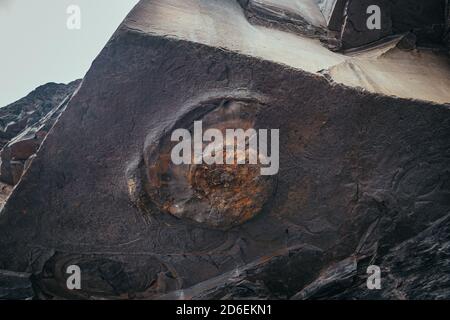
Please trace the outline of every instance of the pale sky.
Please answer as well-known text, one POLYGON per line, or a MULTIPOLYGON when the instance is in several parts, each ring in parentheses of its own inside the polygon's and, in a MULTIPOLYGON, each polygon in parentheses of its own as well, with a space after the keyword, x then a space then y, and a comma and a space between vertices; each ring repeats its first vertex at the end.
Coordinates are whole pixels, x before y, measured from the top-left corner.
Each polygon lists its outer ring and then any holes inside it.
POLYGON ((99 53, 126 15, 139 0, 0 0, 0 108, 25 96, 37 87, 48 82, 66 83, 84 76, 94 59, 99 53), (81 30, 69 30, 67 26, 68 15, 67 8, 71 5, 78 5, 81 11, 81 30))

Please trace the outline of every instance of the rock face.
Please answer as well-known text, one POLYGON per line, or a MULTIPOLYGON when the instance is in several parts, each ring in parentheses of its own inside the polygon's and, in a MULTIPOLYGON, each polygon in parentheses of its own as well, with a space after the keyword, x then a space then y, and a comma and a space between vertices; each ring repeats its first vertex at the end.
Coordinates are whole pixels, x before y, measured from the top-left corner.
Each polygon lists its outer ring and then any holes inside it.
POLYGON ((10 271, 0 270, 0 300, 19 300, 32 299, 35 295, 35 294, 32 288, 32 283, 30 279, 31 274, 21 273, 12 272, 10 271))
MULTIPOLYGON (((349 49, 366 45, 377 41, 393 34, 392 23, 392 9, 389 0, 379 0, 375 1, 371 0, 362 0, 354 1, 347 1, 343 15, 342 21, 342 25, 340 29, 340 38, 341 44, 339 49, 349 49), (379 29, 369 29, 367 25, 367 21, 369 17, 366 10, 373 5, 380 7, 380 22, 381 24, 379 29)), ((376 11, 370 11, 372 15, 376 11)))
POLYGON ((346 50, 370 44, 379 41, 388 36, 404 34, 411 32, 415 36, 418 46, 434 46, 437 44, 442 44, 445 40, 446 28, 445 9, 449 1, 443 0, 438 0, 424 1, 416 0, 412 1, 408 0, 378 0, 374 1, 358 0, 319 0, 319 5, 326 18, 328 28, 333 31, 337 32, 338 44, 335 49, 339 49, 346 50), (367 20, 375 11, 366 9, 374 5, 380 7, 380 17, 381 29, 369 29, 367 25, 367 20))
MULTIPOLYGON (((157 137, 153 140, 146 142, 147 147, 142 160, 136 167, 132 166, 128 168, 129 176, 130 195, 138 207, 146 207, 145 199, 149 200, 162 211, 180 218, 189 220, 211 228, 226 230, 239 225, 253 218, 260 213, 262 208, 271 200, 277 181, 271 176, 261 176, 262 165, 258 163, 249 164, 245 166, 236 164, 224 165, 209 165, 204 163, 177 165, 171 161, 171 153, 175 143, 166 138, 157 137)), ((219 99, 210 102, 208 107, 213 109, 206 115, 202 117, 202 130, 218 130, 222 134, 226 134, 227 128, 233 127, 246 129, 253 128, 256 124, 253 120, 256 114, 267 108, 256 101, 226 101, 219 99)), ((254 144, 249 146, 248 150, 234 152, 234 136, 214 152, 220 157, 223 164, 229 163, 230 158, 236 157, 243 160, 251 156, 258 157, 257 137, 254 144), (233 152, 228 151, 233 148, 233 152)))
POLYGON ((450 276, 448 272, 450 265, 450 214, 432 224, 429 228, 397 246, 383 249, 374 256, 359 255, 353 258, 334 264, 309 285, 293 296, 293 299, 353 299, 357 298, 368 299, 449 299, 450 276), (383 290, 367 290, 367 276, 366 269, 369 264, 376 264, 382 266, 382 275, 386 276, 382 284, 383 290))
MULTIPOLYGON (((449 280, 450 144, 450 74, 445 53, 400 47, 397 40, 350 55, 331 52, 317 40, 287 28, 252 23, 244 1, 226 0, 156 0, 139 2, 95 61, 7 202, 0 215, 0 270, 29 275, 36 298, 117 299, 169 299, 250 298, 269 299, 450 298, 449 280), (269 181, 255 179, 254 170, 228 172, 229 167, 209 168, 194 166, 174 168, 168 160, 168 142, 174 129, 190 130, 198 119, 221 129, 249 124, 256 129, 279 129, 280 172, 269 181), (374 292, 366 287, 368 265, 378 265, 382 271, 382 289, 374 292), (82 290, 66 289, 67 266, 78 265, 82 271, 82 290), (173 206, 185 200, 183 208, 173 206)), ((9 294, 20 286, 9 281, 0 283, 9 294)), ((287 1, 283 10, 299 10, 298 15, 310 15, 287 1)), ((269 2, 254 1, 255 15, 269 2)), ((284 11, 276 10, 272 18, 284 11)))
POLYGON ((2 149, 0 155, 1 160, 0 171, 0 181, 10 185, 15 185, 20 180, 23 170, 27 165, 27 161, 38 149, 41 143, 51 128, 58 117, 64 109, 70 97, 79 85, 81 81, 77 80, 66 85, 51 83, 41 86, 24 98, 3 108, 0 109, 0 144, 2 149))
POLYGON ((416 0, 287 0, 280 1, 265 0, 240 0, 249 21, 253 23, 298 33, 304 35, 321 39, 330 48, 334 50, 348 50, 382 41, 389 36, 400 35, 411 32, 416 39, 417 45, 422 46, 431 46, 444 43, 447 28, 446 13, 447 0, 432 0, 428 1, 416 0), (367 22, 374 13, 373 6, 378 6, 379 12, 380 28, 369 28, 367 22))
POLYGON ((322 13, 315 0, 301 0, 297 1, 287 0, 278 1, 274 0, 241 0, 240 2, 244 9, 247 17, 250 22, 289 31, 295 32, 312 37, 325 37, 326 33, 326 22, 322 13))
POLYGON ((450 56, 450 3, 448 0, 447 2, 447 17, 446 30, 446 34, 444 37, 444 41, 447 47, 450 56))

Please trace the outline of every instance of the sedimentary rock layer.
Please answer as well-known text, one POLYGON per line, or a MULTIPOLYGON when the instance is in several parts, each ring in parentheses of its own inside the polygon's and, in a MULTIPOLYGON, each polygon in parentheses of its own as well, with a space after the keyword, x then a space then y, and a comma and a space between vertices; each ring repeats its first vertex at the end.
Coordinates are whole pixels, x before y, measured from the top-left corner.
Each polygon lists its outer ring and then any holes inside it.
POLYGON ((70 97, 78 86, 81 81, 77 80, 66 85, 62 84, 49 83, 38 88, 25 97, 14 103, 0 109, 0 123, 1 127, 0 136, 0 144, 1 148, 0 155, 1 162, 0 167, 0 182, 2 186, 0 193, 0 202, 2 206, 13 186, 18 183, 24 170, 28 165, 31 160, 30 158, 35 154, 48 132, 64 109, 70 97))
MULTIPOLYGON (((433 297, 449 298, 449 291, 438 286, 448 273, 448 262, 435 266, 431 278, 424 260, 415 260, 404 270, 397 259, 417 249, 427 257, 439 256, 440 249, 447 251, 449 196, 450 120, 448 75, 439 55, 430 60, 427 54, 402 51, 396 47, 367 52, 357 58, 332 53, 315 41, 297 35, 250 24, 237 1, 195 0, 140 1, 96 59, 81 86, 53 128, 0 214, 0 269, 31 274, 36 298, 184 298, 220 297, 293 298, 321 297, 322 275, 337 272, 336 281, 327 280, 345 295, 346 289, 353 292, 352 298, 365 297, 357 288, 358 272, 369 261, 393 269, 392 277, 408 281, 389 279, 377 297, 433 297), (250 220, 244 220, 223 230, 202 221, 192 221, 191 214, 173 215, 158 200, 177 196, 176 189, 164 188, 169 180, 165 174, 152 181, 151 172, 164 172, 164 162, 159 159, 168 135, 176 128, 190 128, 194 120, 206 119, 219 108, 236 105, 259 105, 258 112, 246 114, 255 128, 280 129, 280 167, 270 199, 250 220), (66 267, 78 264, 83 271, 83 290, 71 291, 66 288, 66 267), (345 77, 337 83, 331 80, 346 74, 332 69, 345 64, 358 75, 370 80, 363 91, 345 77), (421 272, 431 285, 416 287, 410 283, 421 272), (354 70, 353 65, 367 61, 367 70, 354 70), (154 193, 154 181, 160 181, 162 194, 154 193), (426 65, 431 76, 421 75, 426 65)), ((228 186, 221 184, 223 200, 230 199, 228 186)))

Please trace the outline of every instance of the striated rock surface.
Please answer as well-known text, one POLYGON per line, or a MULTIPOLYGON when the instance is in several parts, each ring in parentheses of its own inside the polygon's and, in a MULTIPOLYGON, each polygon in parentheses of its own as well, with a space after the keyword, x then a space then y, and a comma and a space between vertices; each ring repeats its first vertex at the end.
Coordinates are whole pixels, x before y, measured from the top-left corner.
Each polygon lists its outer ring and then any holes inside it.
POLYGON ((316 0, 299 0, 295 1, 289 0, 283 0, 279 1, 273 0, 239 0, 244 9, 249 22, 288 31, 295 32, 312 37, 324 38, 327 34, 326 26, 326 22, 323 15, 318 6, 316 0))
MULTIPOLYGON (((327 75, 331 81, 351 87, 364 89, 377 94, 390 95, 403 98, 430 101, 442 104, 450 102, 450 67, 447 53, 438 47, 409 50, 402 50, 396 46, 402 38, 400 35, 392 39, 363 48, 349 55, 333 52, 324 47, 319 40, 292 32, 284 32, 249 22, 246 16, 246 11, 234 0, 219 1, 215 0, 207 2, 190 0, 180 3, 175 0, 152 3, 153 13, 144 4, 139 4, 140 11, 135 11, 134 16, 126 20, 126 28, 142 33, 159 36, 169 35, 173 38, 225 49, 238 53, 285 65, 319 75, 327 75), (229 24, 229 16, 233 16, 233 24, 229 24), (204 24, 200 21, 210 21, 204 24)), ((221 76, 227 73, 220 69, 221 76)))
POLYGON ((432 224, 432 225, 426 230, 396 246, 391 248, 379 248, 370 256, 358 254, 352 258, 333 265, 320 276, 294 296, 293 299, 412 299, 449 299, 450 275, 448 271, 450 267, 450 214, 432 224), (375 264, 383 267, 381 273, 385 280, 381 282, 382 290, 367 290, 367 276, 366 269, 369 264, 375 264))
POLYGON ((5 270, 0 270, 0 300, 22 300, 31 299, 35 297, 35 293, 32 287, 32 283, 30 279, 31 274, 13 272, 5 270))
MULTIPOLYGON (((449 274, 450 148, 450 80, 446 53, 399 45, 400 38, 350 54, 334 53, 321 44, 320 40, 273 26, 251 23, 242 0, 143 0, 136 6, 94 62, 82 84, 46 138, 33 162, 20 180, 0 214, 0 269, 30 275, 36 299, 119 299, 275 299, 450 298, 449 274), (267 183, 255 178, 253 170, 225 174, 230 167, 220 167, 217 174, 199 166, 171 167, 167 142, 176 128, 192 131, 193 122, 201 120, 220 128, 250 125, 256 129, 280 129, 280 172, 267 183), (382 289, 376 292, 365 287, 368 265, 378 265, 382 271, 382 289), (78 265, 82 271, 82 289, 73 291, 66 288, 67 266, 78 265), (172 207, 186 199, 185 206, 172 207)), ((299 10, 298 15, 310 15, 287 0, 285 10, 299 10)), ((1 290, 22 287, 6 281, 1 290)), ((263 7, 270 2, 254 1, 263 7)), ((271 17, 280 16, 278 8, 271 17)))
POLYGON ((78 80, 65 85, 61 84, 49 83, 38 88, 25 97, 14 103, 0 109, 0 144, 2 148, 0 154, 1 163, 0 166, 0 181, 6 184, 15 185, 20 179, 24 170, 27 166, 27 161, 38 149, 40 145, 58 117, 64 109, 70 97, 82 81, 78 80))
POLYGON ((294 0, 273 1, 269 0, 240 0, 249 22, 292 32, 306 36, 320 39, 331 49, 340 51, 353 49, 383 41, 390 36, 403 34, 411 32, 415 37, 417 45, 423 47, 433 47, 444 44, 448 26, 446 16, 448 0, 432 0, 428 1, 412 0, 294 0), (368 11, 369 6, 378 6, 380 27, 372 29, 368 28, 367 21, 374 13, 373 9, 368 11))

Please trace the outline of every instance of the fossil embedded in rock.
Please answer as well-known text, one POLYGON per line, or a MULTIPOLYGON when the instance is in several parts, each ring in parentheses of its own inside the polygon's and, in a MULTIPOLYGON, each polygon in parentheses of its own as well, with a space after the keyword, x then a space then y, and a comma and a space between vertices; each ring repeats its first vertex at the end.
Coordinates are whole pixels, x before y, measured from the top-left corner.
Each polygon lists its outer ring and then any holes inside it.
MULTIPOLYGON (((205 131, 213 129, 224 134, 231 129, 240 129, 245 141, 243 149, 232 139, 227 139, 217 148, 210 149, 207 156, 201 162, 194 158, 199 155, 194 152, 190 153, 192 160, 187 163, 175 164, 171 159, 171 151, 175 142, 169 140, 170 135, 162 139, 162 144, 148 151, 145 174, 139 178, 144 180, 145 189, 150 200, 154 204, 162 211, 176 217, 193 221, 212 228, 227 229, 241 224, 256 216, 263 208, 265 204, 270 198, 274 190, 274 178, 270 176, 265 176, 261 174, 263 164, 267 163, 265 155, 258 154, 258 145, 252 142, 254 129, 257 125, 257 114, 263 105, 253 101, 233 101, 223 100, 218 102, 214 109, 201 118, 205 131), (209 161, 216 156, 223 160, 216 163, 209 161), (251 159, 261 159, 260 162, 251 161, 251 159)), ((183 119, 187 131, 194 131, 193 123, 183 119)), ((215 145, 203 142, 203 150, 208 150, 208 146, 215 145)))

